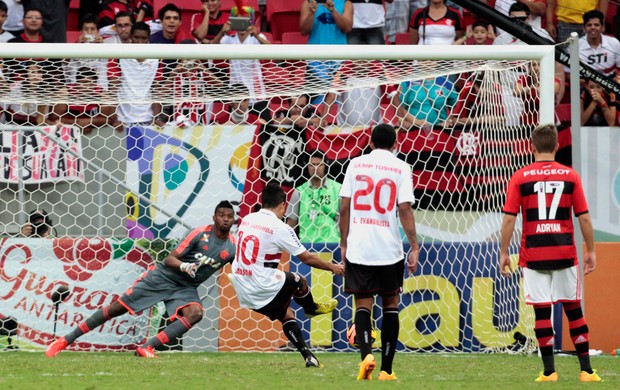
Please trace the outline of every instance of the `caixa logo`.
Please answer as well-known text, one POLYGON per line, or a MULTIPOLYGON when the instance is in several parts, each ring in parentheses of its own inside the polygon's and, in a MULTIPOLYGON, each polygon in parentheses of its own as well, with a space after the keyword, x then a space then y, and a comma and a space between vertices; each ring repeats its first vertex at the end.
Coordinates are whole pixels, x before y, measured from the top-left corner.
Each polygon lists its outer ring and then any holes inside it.
POLYGON ((469 156, 476 155, 478 150, 479 144, 479 138, 477 134, 470 132, 462 132, 459 137, 456 143, 457 148, 459 151, 461 156, 469 156))

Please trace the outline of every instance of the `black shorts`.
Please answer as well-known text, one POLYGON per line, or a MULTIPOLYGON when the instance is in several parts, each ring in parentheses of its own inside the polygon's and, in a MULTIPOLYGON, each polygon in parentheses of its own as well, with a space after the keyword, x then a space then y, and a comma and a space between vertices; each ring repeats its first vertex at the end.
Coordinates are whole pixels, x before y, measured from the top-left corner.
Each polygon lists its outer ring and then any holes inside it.
POLYGON ((257 312, 267 316, 272 320, 280 320, 284 319, 294 293, 298 291, 302 287, 303 283, 300 276, 295 273, 285 272, 285 279, 283 287, 273 299, 273 300, 261 308, 254 310, 257 312))
POLYGON ((391 295, 398 294, 401 290, 403 285, 404 271, 404 259, 393 264, 372 266, 351 263, 347 260, 345 263, 345 292, 352 294, 391 295))

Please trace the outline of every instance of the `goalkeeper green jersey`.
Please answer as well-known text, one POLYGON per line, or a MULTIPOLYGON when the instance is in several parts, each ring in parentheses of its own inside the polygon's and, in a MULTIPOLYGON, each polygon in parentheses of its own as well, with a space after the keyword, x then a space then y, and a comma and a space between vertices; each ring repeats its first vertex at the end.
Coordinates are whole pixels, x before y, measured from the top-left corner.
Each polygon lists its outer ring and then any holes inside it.
POLYGON ((337 222, 339 207, 339 193, 341 186, 338 182, 326 178, 323 186, 317 189, 311 185, 309 181, 297 188, 300 196, 298 218, 299 228, 299 237, 302 242, 339 242, 340 238, 337 222))

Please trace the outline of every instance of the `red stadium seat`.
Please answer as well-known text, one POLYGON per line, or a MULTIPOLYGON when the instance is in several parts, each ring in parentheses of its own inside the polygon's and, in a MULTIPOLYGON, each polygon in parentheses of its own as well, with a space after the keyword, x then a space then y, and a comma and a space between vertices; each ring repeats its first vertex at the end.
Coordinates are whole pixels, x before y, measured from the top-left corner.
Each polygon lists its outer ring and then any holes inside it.
POLYGON ((80 0, 71 0, 70 3, 68 16, 67 21, 67 31, 72 30, 70 31, 75 31, 80 30, 79 21, 79 16, 80 0))
POLYGON ((282 44, 307 44, 308 40, 308 36, 306 36, 302 35, 299 31, 294 31, 296 32, 285 32, 283 33, 281 38, 282 44))
POLYGON ((70 31, 68 30, 66 34, 66 42, 69 43, 76 43, 78 39, 81 34, 81 31, 70 31))
POLYGON ((282 40, 282 34, 285 32, 299 32, 299 20, 302 0, 268 0, 266 6, 267 20, 270 22, 271 30, 275 40, 282 40))
POLYGON ((410 43, 410 36, 408 32, 404 32, 406 33, 400 33, 396 34, 395 39, 395 44, 398 45, 409 45, 410 43))

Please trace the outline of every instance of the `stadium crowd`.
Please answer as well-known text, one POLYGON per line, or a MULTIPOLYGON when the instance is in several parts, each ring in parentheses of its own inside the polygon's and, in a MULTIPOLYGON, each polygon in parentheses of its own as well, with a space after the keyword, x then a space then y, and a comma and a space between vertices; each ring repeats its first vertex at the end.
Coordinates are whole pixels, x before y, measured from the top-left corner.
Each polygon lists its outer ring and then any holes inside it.
MULTIPOLYGON (((246 60, 214 61, 128 60, 14 61, 6 59, 2 64, 0 86, 4 95, 2 110, 4 122, 19 124, 66 123, 78 125, 87 133, 103 125, 111 125, 121 130, 123 125, 152 123, 160 126, 172 121, 181 126, 215 123, 283 123, 324 128, 331 126, 366 128, 377 122, 388 122, 406 129, 465 125, 472 118, 466 102, 478 86, 479 75, 465 79, 436 78, 379 87, 350 87, 361 81, 380 81, 390 77, 380 63, 358 65, 349 62, 311 61, 305 66, 305 83, 321 86, 330 92, 323 96, 308 96, 301 114, 289 119, 283 114, 295 108, 298 97, 259 100, 270 85, 287 82, 280 69, 270 61, 246 60), (118 95, 118 100, 149 100, 156 85, 169 87, 181 103, 169 106, 158 104, 122 104, 117 107, 67 102, 50 107, 39 104, 21 103, 36 93, 54 88, 67 97, 118 95), (230 89, 248 95, 246 100, 230 102, 187 101, 203 95, 210 88, 230 89)), ((0 1, 0 42, 73 42, 86 44, 127 43, 172 44, 326 44, 519 45, 523 42, 449 1, 371 0, 280 1, 234 0, 188 0, 172 2, 152 0, 56 1, 6 1, 0 1)), ((480 0, 550 41, 561 43, 574 31, 581 35, 580 52, 582 61, 608 76, 614 77, 620 65, 620 42, 613 36, 616 4, 607 0, 572 1, 568 0, 480 0)), ((524 69, 512 73, 501 86, 505 107, 516 107, 516 116, 506 112, 506 126, 533 125, 538 96, 536 72, 524 69)), ((618 122, 615 96, 594 83, 582 82, 581 88, 582 124, 587 126, 614 125, 618 122)), ((568 80, 563 67, 558 65, 556 72, 556 99, 558 122, 569 120, 568 80)))

